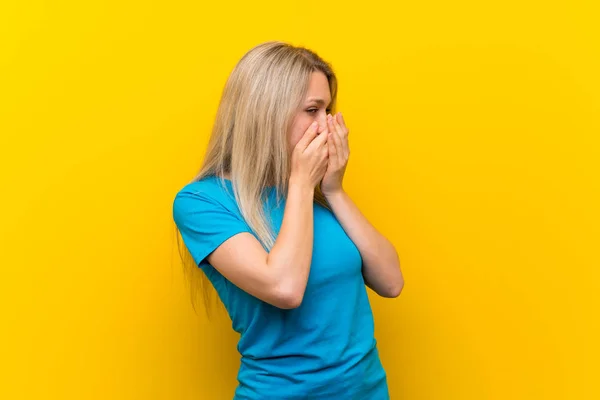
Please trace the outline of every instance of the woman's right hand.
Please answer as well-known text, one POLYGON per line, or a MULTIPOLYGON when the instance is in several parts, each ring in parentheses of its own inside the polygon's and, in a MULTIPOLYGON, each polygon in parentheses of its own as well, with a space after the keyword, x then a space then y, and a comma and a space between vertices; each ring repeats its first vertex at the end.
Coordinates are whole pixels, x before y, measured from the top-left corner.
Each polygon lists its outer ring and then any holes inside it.
POLYGON ((316 121, 306 130, 303 136, 296 145, 292 153, 290 182, 306 185, 313 189, 320 183, 327 169, 328 163, 328 148, 327 144, 328 132, 327 126, 319 135, 319 127, 316 121))

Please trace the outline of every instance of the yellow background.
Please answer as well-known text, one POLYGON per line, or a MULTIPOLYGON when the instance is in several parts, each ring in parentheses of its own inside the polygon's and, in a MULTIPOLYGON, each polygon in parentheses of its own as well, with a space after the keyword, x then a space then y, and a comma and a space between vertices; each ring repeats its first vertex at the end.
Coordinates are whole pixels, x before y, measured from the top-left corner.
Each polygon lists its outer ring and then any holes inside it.
POLYGON ((162 2, 8 1, 0 5, 1 254, 1 399, 229 399, 233 393, 239 361, 235 336, 225 314, 209 323, 204 314, 194 315, 174 248, 171 214, 172 197, 199 167, 223 84, 235 62, 253 45, 272 39, 308 46, 332 63, 340 80, 339 103, 351 133, 351 156, 346 179, 347 190, 370 220, 398 246, 406 285, 399 299, 381 299, 370 291, 382 361, 387 371, 392 399, 599 399, 599 376, 600 158, 600 14, 593 1, 453 1, 348 3, 344 2, 162 2))

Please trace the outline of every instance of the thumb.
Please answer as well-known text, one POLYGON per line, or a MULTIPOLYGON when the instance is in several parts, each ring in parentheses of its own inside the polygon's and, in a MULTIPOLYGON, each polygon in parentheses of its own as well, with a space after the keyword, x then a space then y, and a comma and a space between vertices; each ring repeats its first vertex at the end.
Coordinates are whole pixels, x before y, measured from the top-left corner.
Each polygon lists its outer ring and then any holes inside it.
POLYGON ((307 148, 308 146, 317 135, 318 129, 318 122, 314 121, 309 127, 297 144, 297 146, 301 148, 303 150, 307 148))

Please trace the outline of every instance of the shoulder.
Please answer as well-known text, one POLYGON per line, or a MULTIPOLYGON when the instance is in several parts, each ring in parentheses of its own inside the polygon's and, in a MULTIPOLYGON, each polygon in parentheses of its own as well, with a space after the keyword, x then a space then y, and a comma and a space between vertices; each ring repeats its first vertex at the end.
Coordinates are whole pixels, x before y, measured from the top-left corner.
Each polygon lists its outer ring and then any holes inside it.
POLYGON ((177 192, 173 201, 173 211, 175 215, 187 212, 191 209, 196 210, 220 208, 231 209, 235 203, 232 191, 229 189, 227 181, 223 181, 218 178, 213 176, 209 176, 201 179, 201 180, 188 183, 177 192))
POLYGON ((240 232, 248 232, 252 233, 242 217, 231 193, 231 183, 214 177, 209 177, 187 184, 178 191, 173 202, 173 219, 176 225, 185 245, 188 249, 197 265, 201 264, 209 254, 227 239, 240 232))
POLYGON ((197 181, 191 182, 180 188, 175 197, 175 200, 190 196, 209 197, 218 197, 223 195, 226 188, 226 183, 213 176, 209 176, 197 181))

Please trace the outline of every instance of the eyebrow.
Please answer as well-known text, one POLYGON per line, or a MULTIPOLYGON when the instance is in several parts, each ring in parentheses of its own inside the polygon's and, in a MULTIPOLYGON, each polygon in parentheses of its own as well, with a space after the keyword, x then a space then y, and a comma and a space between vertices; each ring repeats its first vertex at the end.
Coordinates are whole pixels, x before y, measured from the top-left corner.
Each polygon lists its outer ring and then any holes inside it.
POLYGON ((309 98, 308 100, 309 102, 313 102, 313 101, 317 103, 318 104, 325 104, 325 101, 321 98, 309 98))

